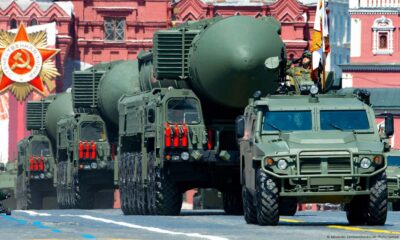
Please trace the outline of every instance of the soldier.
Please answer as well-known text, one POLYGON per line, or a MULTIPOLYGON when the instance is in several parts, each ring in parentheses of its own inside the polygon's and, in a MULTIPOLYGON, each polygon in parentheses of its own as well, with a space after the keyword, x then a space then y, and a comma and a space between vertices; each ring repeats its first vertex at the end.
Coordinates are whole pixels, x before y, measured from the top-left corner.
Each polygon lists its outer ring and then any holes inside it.
POLYGON ((308 94, 311 87, 315 83, 312 79, 311 72, 311 54, 309 51, 305 51, 301 58, 293 61, 289 61, 289 65, 287 71, 287 84, 289 87, 290 91, 294 91, 298 93, 304 94, 308 94), (294 66, 297 62, 300 66, 294 66))

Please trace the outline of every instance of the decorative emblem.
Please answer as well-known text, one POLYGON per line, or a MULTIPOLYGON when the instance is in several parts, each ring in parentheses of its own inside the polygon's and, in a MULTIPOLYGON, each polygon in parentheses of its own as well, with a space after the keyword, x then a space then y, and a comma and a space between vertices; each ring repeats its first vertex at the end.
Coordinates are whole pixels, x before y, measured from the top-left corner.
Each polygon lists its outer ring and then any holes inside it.
POLYGON ((14 94, 18 101, 23 102, 31 92, 35 91, 44 96, 44 88, 43 81, 47 86, 47 87, 50 92, 54 90, 55 86, 52 81, 55 77, 60 75, 51 59, 55 55, 60 51, 57 49, 51 49, 47 48, 47 38, 46 31, 41 31, 30 34, 28 34, 23 24, 21 24, 16 34, 11 33, 4 31, 0 31, 0 93, 4 93, 8 88, 14 94))

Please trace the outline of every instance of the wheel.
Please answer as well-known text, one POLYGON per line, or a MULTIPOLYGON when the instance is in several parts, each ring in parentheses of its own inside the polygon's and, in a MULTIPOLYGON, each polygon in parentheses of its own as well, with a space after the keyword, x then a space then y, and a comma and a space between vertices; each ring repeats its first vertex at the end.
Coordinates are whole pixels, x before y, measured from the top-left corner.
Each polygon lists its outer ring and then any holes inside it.
POLYGON ((367 222, 368 225, 384 225, 386 221, 387 215, 387 206, 388 200, 387 182, 386 173, 384 172, 374 178, 370 183, 370 193, 368 205, 367 222))
POLYGON ((128 197, 127 188, 127 178, 126 173, 127 175, 127 169, 128 153, 123 153, 120 160, 118 164, 119 166, 118 172, 119 176, 119 181, 120 199, 120 203, 121 209, 124 215, 131 215, 131 213, 129 207, 128 197))
POLYGON ((156 212, 155 213, 156 207, 156 200, 155 202, 156 197, 155 196, 156 192, 156 188, 155 163, 155 156, 154 152, 149 152, 148 155, 148 169, 147 167, 148 173, 148 184, 146 189, 147 209, 147 210, 150 215, 154 215, 156 212))
POLYGON ((73 184, 71 188, 70 194, 70 198, 72 199, 74 207, 80 209, 93 209, 94 207, 94 192, 89 185, 81 183, 80 180, 78 173, 73 174, 73 184))
POLYGON ((257 172, 256 195, 256 199, 257 205, 256 209, 257 215, 257 220, 260 225, 277 225, 279 221, 279 197, 278 186, 276 182, 273 178, 269 176, 260 168, 257 172))
POLYGON ((137 191, 136 182, 134 177, 135 169, 135 161, 134 154, 129 152, 127 166, 128 164, 127 171, 127 185, 128 201, 128 205, 129 211, 132 215, 136 215, 138 214, 137 201, 137 194, 136 189, 137 191))
POLYGON ((57 200, 57 204, 60 209, 64 209, 68 208, 67 203, 67 197, 66 190, 67 192, 66 185, 66 181, 65 162, 58 162, 57 165, 57 185, 56 190, 57 200))
POLYGON ((39 210, 37 209, 42 209, 42 195, 33 180, 29 180, 25 175, 25 173, 24 173, 17 177, 17 187, 18 185, 17 194, 18 194, 17 201, 17 208, 23 210, 34 209, 39 210))
POLYGON ((282 216, 293 216, 295 215, 297 211, 297 207, 298 203, 296 198, 280 198, 279 207, 279 214, 282 216))
POLYGON ((245 185, 244 187, 243 185, 242 190, 243 207, 244 217, 246 223, 251 224, 257 224, 257 216, 256 207, 254 206, 253 197, 245 185))
POLYGON ((165 169, 159 167, 155 167, 156 179, 155 189, 155 193, 153 197, 155 197, 155 214, 158 215, 173 215, 171 216, 179 215, 181 210, 183 198, 182 199, 182 194, 169 176, 167 176, 165 169))
POLYGON ((229 191, 223 192, 223 207, 226 214, 231 215, 239 215, 243 214, 243 208, 242 195, 240 191, 234 190, 233 191, 229 191))
POLYGON ((138 213, 141 215, 148 215, 148 208, 146 198, 146 189, 143 182, 142 175, 142 153, 139 153, 135 154, 136 171, 136 175, 137 203, 138 213))
POLYGON ((348 221, 350 225, 361 225, 365 224, 366 220, 366 216, 367 200, 364 196, 356 196, 346 205, 345 210, 346 208, 346 214, 348 221))
POLYGON ((400 201, 396 201, 398 202, 392 202, 392 210, 395 211, 400 211, 400 201))

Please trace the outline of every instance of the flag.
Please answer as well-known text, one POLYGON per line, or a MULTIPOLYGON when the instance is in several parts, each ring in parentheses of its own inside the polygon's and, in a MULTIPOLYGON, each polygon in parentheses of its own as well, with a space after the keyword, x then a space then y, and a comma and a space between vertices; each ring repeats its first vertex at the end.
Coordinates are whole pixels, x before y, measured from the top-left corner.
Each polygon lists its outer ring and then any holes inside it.
POLYGON ((326 10, 325 5, 325 0, 318 0, 315 19, 314 24, 314 28, 313 26, 314 31, 312 35, 309 49, 312 54, 312 68, 313 70, 318 68, 324 52, 329 53, 330 52, 329 43, 329 34, 328 19, 326 10))

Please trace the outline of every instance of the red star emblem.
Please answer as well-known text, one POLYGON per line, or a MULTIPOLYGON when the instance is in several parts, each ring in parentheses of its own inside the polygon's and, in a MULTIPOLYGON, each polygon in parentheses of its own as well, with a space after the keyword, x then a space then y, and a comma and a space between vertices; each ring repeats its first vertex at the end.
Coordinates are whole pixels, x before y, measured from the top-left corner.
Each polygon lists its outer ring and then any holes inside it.
POLYGON ((41 48, 36 48, 30 42, 29 36, 23 24, 21 24, 14 39, 13 43, 6 48, 0 48, 0 53, 1 65, 3 72, 0 82, 0 92, 2 92, 10 87, 14 83, 28 83, 41 93, 45 92, 42 79, 40 78, 40 74, 43 62, 54 56, 59 50, 55 49, 41 48), (27 42, 24 46, 23 42, 27 42))

